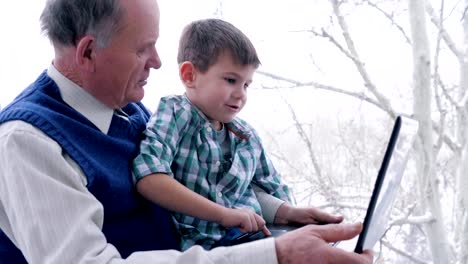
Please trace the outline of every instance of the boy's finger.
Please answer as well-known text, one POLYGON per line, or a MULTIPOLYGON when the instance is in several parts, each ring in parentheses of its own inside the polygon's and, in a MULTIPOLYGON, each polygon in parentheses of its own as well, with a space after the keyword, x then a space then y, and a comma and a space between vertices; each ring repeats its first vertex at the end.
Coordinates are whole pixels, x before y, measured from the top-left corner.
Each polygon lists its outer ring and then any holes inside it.
POLYGON ((267 227, 266 225, 263 225, 262 229, 263 233, 267 236, 271 236, 271 232, 270 231, 267 227))
POLYGON ((257 216, 256 214, 249 214, 252 226, 252 230, 250 231, 256 231, 258 230, 260 226, 258 221, 257 216))

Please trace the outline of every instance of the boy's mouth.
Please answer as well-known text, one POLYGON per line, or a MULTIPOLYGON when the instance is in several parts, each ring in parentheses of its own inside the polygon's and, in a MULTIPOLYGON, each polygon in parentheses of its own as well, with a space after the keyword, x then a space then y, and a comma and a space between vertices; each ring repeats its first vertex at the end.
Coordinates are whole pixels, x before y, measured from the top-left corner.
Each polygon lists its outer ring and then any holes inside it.
POLYGON ((235 111, 237 111, 241 108, 239 106, 235 105, 227 105, 228 107, 229 108, 235 111))

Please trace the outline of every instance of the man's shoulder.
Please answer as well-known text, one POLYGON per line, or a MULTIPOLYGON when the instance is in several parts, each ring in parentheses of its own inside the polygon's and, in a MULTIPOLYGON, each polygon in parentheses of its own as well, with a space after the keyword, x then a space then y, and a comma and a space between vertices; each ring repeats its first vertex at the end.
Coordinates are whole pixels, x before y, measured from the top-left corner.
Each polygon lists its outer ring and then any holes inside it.
POLYGON ((20 120, 13 120, 0 124, 0 139, 4 140, 9 138, 11 139, 15 138, 28 136, 33 137, 38 137, 49 138, 48 136, 39 129, 31 124, 27 122, 20 120))

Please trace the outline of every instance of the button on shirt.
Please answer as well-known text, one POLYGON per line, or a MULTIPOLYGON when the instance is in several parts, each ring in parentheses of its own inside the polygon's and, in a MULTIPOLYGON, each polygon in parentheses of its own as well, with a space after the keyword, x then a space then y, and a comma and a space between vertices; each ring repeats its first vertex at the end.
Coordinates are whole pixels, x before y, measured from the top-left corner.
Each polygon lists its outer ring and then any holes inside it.
MULTIPOLYGON (((134 175, 137 181, 147 175, 155 173, 163 173, 172 176, 184 185, 203 196, 217 203, 229 208, 249 208, 255 210, 256 214, 262 215, 261 209, 251 184, 253 183, 274 196, 285 201, 290 201, 288 187, 281 181, 280 176, 266 156, 259 137, 253 128, 244 121, 237 118, 224 126, 229 131, 227 135, 230 146, 231 155, 223 156, 223 148, 217 140, 216 132, 211 126, 210 122, 202 112, 192 104, 185 95, 162 97, 157 112, 151 118, 145 132, 145 138, 140 145, 140 153, 134 161, 134 175)), ((206 248, 210 248, 213 243, 224 235, 225 229, 217 223, 205 221, 175 212, 174 216, 182 238, 182 249, 187 248, 194 244, 200 244, 206 248)))

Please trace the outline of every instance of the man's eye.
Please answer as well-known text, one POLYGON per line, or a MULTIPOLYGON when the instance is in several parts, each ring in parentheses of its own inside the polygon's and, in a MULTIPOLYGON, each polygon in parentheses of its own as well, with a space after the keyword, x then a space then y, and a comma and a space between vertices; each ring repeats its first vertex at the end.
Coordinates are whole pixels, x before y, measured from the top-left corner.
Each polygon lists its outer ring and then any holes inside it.
POLYGON ((145 46, 140 48, 137 50, 137 55, 141 57, 142 56, 148 53, 149 52, 151 47, 149 46, 145 46))
POLYGON ((138 57, 142 57, 144 55, 145 51, 145 49, 141 49, 137 50, 137 53, 136 53, 138 57))
POLYGON ((232 78, 228 78, 226 77, 225 79, 228 83, 233 84, 237 83, 236 82, 236 80, 232 78))

